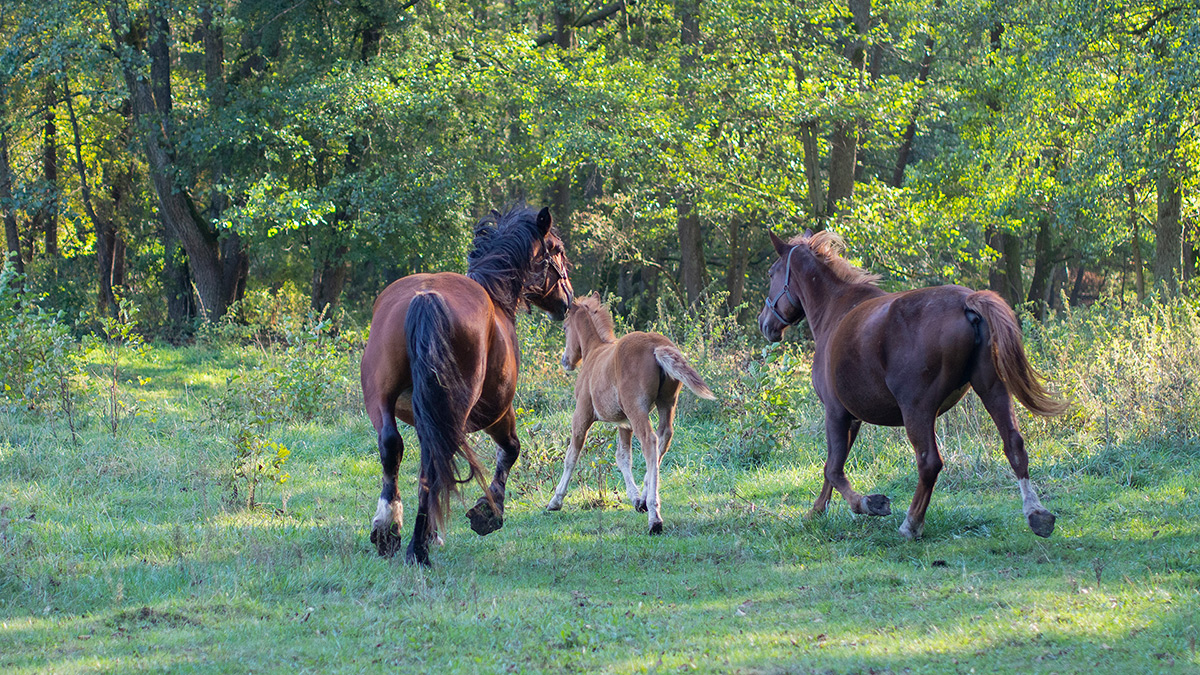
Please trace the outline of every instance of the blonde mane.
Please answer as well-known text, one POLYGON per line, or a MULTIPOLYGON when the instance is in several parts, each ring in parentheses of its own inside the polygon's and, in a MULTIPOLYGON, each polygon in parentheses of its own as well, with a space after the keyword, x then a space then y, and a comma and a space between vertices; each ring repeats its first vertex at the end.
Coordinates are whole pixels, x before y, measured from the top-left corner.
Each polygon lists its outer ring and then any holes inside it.
POLYGON ((834 272, 837 277, 847 283, 856 283, 875 284, 881 277, 877 274, 870 273, 854 265, 841 256, 846 250, 845 241, 837 234, 827 229, 808 236, 802 234, 792 238, 789 243, 795 245, 804 244, 834 272))
POLYGON ((612 342, 616 340, 613 320, 606 306, 602 304, 598 296, 593 294, 576 299, 577 308, 584 310, 592 325, 600 339, 605 342, 612 342))

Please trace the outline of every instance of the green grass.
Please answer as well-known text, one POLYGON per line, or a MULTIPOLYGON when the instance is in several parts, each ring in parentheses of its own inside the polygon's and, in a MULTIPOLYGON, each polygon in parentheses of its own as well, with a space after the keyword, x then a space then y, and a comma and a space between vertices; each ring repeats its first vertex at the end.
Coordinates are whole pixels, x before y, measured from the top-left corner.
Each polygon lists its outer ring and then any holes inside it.
MULTIPOLYGON (((562 512, 543 512, 557 479, 569 416, 563 393, 571 380, 554 372, 552 352, 531 359, 519 402, 526 453, 513 472, 505 528, 485 538, 470 532, 460 504, 430 570, 376 557, 368 538, 380 473, 370 424, 348 404, 318 419, 275 426, 273 437, 291 447, 286 484, 260 487, 261 508, 248 510, 230 499, 230 426, 211 419, 214 399, 236 395, 227 379, 264 357, 252 350, 156 347, 126 371, 152 380, 122 387, 140 411, 115 438, 106 432, 96 404, 82 395, 80 443, 55 416, 11 408, 0 414, 0 666, 4 673, 139 672, 594 672, 609 673, 1200 672, 1200 449, 1193 440, 1100 433, 1094 423, 1022 420, 1029 432, 1034 481, 1059 523, 1052 539, 1035 538, 1021 517, 1019 493, 978 400, 970 399, 938 425, 947 465, 928 513, 924 540, 907 542, 896 533, 916 481, 911 451, 901 431, 866 426, 851 456, 850 477, 860 491, 879 489, 893 498, 893 516, 855 517, 836 496, 824 518, 803 519, 820 486, 824 453, 819 410, 808 397, 794 406, 799 428, 764 466, 746 467, 729 446, 745 422, 724 407, 685 400, 663 474, 664 536, 648 537, 646 517, 620 501, 620 480, 611 459, 612 429, 599 425, 562 512)), ((412 516, 417 443, 407 427, 402 496, 412 516)))

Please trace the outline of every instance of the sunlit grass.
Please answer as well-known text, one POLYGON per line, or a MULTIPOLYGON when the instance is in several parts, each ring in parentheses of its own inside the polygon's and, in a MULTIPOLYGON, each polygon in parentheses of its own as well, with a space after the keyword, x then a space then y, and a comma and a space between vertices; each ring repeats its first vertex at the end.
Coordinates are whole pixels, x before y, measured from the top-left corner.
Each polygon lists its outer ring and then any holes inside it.
MULTIPOLYGON (((561 513, 546 513, 570 423, 569 379, 553 368, 531 368, 518 397, 524 454, 512 475, 504 529, 483 539, 470 532, 458 503, 430 570, 378 558, 366 537, 380 478, 372 428, 353 403, 354 391, 338 393, 344 407, 270 426, 271 437, 291 449, 286 483, 263 483, 255 510, 231 496, 231 426, 213 415, 218 401, 237 395, 236 376, 263 363, 261 349, 156 348, 123 366, 122 396, 140 398, 138 415, 113 435, 98 418, 99 407, 83 399, 78 443, 52 413, 0 410, 0 667, 5 672, 561 672, 637 673, 644 672, 1181 672, 1200 668, 1195 646, 1200 626, 1200 448, 1187 437, 1169 442, 1103 427, 1094 411, 1079 425, 1021 418, 1030 438, 1031 472, 1059 526, 1050 540, 1032 536, 1021 514, 1019 493, 983 408, 971 397, 938 424, 946 466, 929 510, 924 540, 909 543, 896 533, 916 481, 912 451, 902 431, 864 426, 847 468, 859 491, 882 491, 893 499, 893 515, 879 519, 853 515, 838 496, 821 518, 805 517, 821 485, 824 442, 819 405, 802 383, 793 391, 794 431, 764 462, 748 465, 736 446, 747 421, 730 408, 683 405, 663 474, 664 536, 648 537, 646 516, 630 508, 611 457, 616 430, 598 424, 561 513)), ((408 428, 400 491, 411 518, 419 449, 408 428)), ((734 386, 727 373, 712 373, 715 391, 734 386)), ((489 463, 491 442, 480 436, 471 439, 489 463)), ((472 502, 479 488, 463 486, 464 501, 472 502)), ((536 363, 554 363, 550 347, 536 363)))

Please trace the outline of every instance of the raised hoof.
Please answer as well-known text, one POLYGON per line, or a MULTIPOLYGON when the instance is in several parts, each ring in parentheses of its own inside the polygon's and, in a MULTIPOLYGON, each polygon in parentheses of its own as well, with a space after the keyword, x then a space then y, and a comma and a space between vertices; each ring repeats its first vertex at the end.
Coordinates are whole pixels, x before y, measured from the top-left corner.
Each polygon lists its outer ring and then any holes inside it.
POLYGON ((498 512, 493 509, 491 504, 485 499, 481 498, 474 507, 467 511, 467 515, 470 521, 470 526, 473 531, 482 536, 489 534, 503 527, 503 519, 502 510, 498 512))
POLYGON ((1035 535, 1045 538, 1049 537, 1054 530, 1056 518, 1053 514, 1048 511, 1042 510, 1031 512, 1027 517, 1028 523, 1035 535))
POLYGON ((865 514, 875 516, 886 516, 891 514, 890 503, 889 498, 881 494, 866 495, 861 502, 864 509, 865 514))
POLYGON ((633 506, 637 512, 644 513, 648 511, 646 500, 642 499, 634 499, 633 502, 633 506))
POLYGON ((392 522, 387 529, 373 529, 370 535, 370 540, 376 547, 378 555, 382 557, 392 557, 400 550, 402 542, 398 529, 398 525, 392 522))
POLYGON ((660 535, 663 530, 663 526, 661 520, 660 522, 656 522, 650 525, 649 530, 649 535, 660 535))

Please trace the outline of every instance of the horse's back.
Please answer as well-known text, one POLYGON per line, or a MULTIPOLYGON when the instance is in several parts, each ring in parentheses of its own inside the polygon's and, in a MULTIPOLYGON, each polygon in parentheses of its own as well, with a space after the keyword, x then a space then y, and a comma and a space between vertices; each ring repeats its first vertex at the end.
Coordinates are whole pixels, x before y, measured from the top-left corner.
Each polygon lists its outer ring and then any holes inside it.
POLYGON ((893 426, 903 425, 903 411, 910 407, 933 406, 939 413, 959 399, 969 381, 977 351, 977 332, 967 317, 965 300, 973 291, 961 286, 947 285, 881 295, 862 302, 847 313, 829 339, 826 370, 829 387, 848 411, 857 418, 870 423, 893 426))
MULTIPOLYGON (((466 276, 450 272, 414 274, 397 280, 383 290, 374 303, 371 329, 361 361, 360 372, 365 406, 374 423, 386 410, 388 399, 398 400, 402 419, 411 423, 406 403, 411 391, 411 375, 406 337, 406 325, 409 307, 418 294, 436 294, 444 304, 453 335, 447 337, 458 351, 472 352, 471 344, 482 344, 492 326, 492 305, 489 297, 481 286, 466 276)), ((475 355, 483 359, 487 355, 475 355)))

